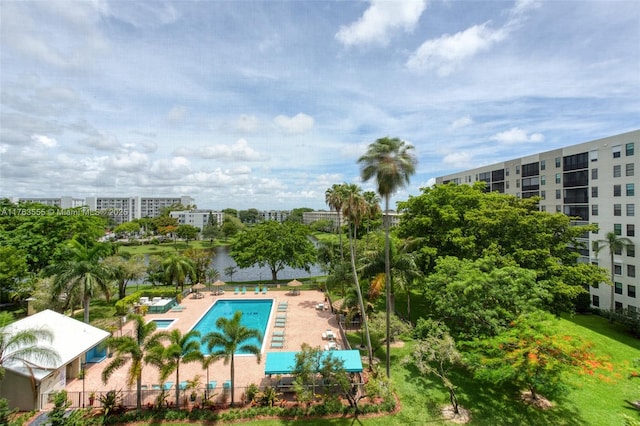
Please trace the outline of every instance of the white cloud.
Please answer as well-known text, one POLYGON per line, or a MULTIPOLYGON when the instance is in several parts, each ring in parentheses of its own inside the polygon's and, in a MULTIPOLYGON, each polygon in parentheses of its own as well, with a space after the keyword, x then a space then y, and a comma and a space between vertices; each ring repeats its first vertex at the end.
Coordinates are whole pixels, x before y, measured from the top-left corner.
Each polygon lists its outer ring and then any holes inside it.
POLYGON ((540 142, 544 141, 544 136, 540 133, 536 133, 528 134, 528 132, 522 129, 516 127, 509 130, 502 132, 498 133, 489 139, 496 141, 500 143, 509 144, 513 144, 527 142, 540 142))
POLYGON ((369 8, 364 13, 357 21, 347 26, 342 26, 336 35, 335 38, 346 46, 350 46, 371 44, 384 46, 388 44, 390 33, 400 29, 409 32, 414 29, 422 13, 427 8, 427 1, 423 0, 409 0, 400 2, 384 0, 371 0, 369 8))
POLYGON ((117 154, 110 158, 108 162, 107 169, 111 168, 125 171, 134 172, 146 169, 148 165, 148 158, 146 154, 133 151, 132 152, 117 154))
POLYGON ((443 158, 442 162, 455 168, 462 168, 467 166, 471 163, 472 155, 466 152, 456 152, 448 154, 443 158))
POLYGON ((465 116, 457 119, 453 121, 449 127, 450 130, 454 130, 468 126, 474 123, 473 119, 469 116, 465 116))
POLYGON ((311 117, 303 113, 299 113, 291 118, 283 115, 279 115, 273 119, 275 123, 284 133, 295 134, 300 134, 308 132, 314 125, 314 119, 311 117))
POLYGON ((445 34, 439 38, 424 42, 406 62, 406 66, 413 71, 419 71, 435 69, 442 76, 446 76, 455 70, 464 60, 473 56, 482 51, 490 49, 493 45, 503 40, 506 34, 502 29, 497 30, 489 28, 487 23, 480 25, 476 25, 465 30, 452 35, 445 34))
POLYGON ((33 141, 45 146, 45 147, 50 148, 57 146, 57 141, 53 138, 48 137, 43 135, 35 134, 34 134, 30 137, 33 141))
POLYGON ((232 145, 227 145, 221 144, 198 147, 191 148, 183 147, 174 150, 174 155, 179 156, 185 156, 196 157, 202 159, 219 159, 226 160, 249 161, 258 161, 267 159, 268 155, 264 155, 250 147, 248 141, 241 138, 232 145))

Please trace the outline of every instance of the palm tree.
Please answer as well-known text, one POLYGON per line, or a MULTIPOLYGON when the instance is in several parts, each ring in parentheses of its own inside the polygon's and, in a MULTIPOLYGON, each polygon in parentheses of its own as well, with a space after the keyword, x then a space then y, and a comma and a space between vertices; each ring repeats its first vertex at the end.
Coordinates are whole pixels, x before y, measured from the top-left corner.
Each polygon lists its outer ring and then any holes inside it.
POLYGON ((339 242, 341 259, 344 259, 342 238, 341 219, 342 206, 344 201, 344 198, 342 193, 344 190, 344 184, 335 184, 330 188, 325 191, 325 201, 328 206, 332 209, 336 211, 337 215, 337 231, 339 235, 339 242))
POLYGON ((608 232, 606 235, 604 240, 598 240, 593 242, 593 249, 596 255, 604 248, 608 248, 610 256, 610 262, 611 294, 609 318, 609 322, 612 322, 615 309, 615 301, 614 303, 615 294, 614 257, 615 253, 620 253, 624 247, 624 249, 633 244, 631 240, 625 237, 618 237, 615 232, 608 232))
POLYGON ((72 299, 73 295, 79 293, 82 297, 84 313, 84 322, 89 324, 89 306, 91 300, 99 290, 109 299, 109 289, 112 272, 101 260, 114 252, 109 244, 97 243, 90 247, 86 247, 76 240, 71 240, 66 248, 62 261, 45 269, 45 275, 54 276, 53 284, 52 299, 56 299, 64 293, 68 302, 72 299))
POLYGON ((349 223, 348 229, 348 233, 350 245, 350 253, 353 279, 358 298, 368 348, 369 365, 373 366, 373 356, 370 336, 366 312, 358 278, 355 260, 356 256, 355 252, 355 248, 357 237, 357 229, 366 211, 366 204, 359 186, 355 184, 344 184, 344 189, 343 193, 344 199, 343 204, 343 212, 349 223))
POLYGON ((179 329, 175 329, 169 332, 163 331, 157 333, 157 339, 161 341, 167 341, 169 346, 154 346, 145 358, 147 362, 158 367, 160 371, 160 379, 163 383, 175 370, 176 376, 176 403, 176 407, 180 407, 180 377, 179 373, 181 364, 189 363, 198 361, 202 363, 204 356, 200 350, 201 345, 200 340, 200 332, 196 330, 192 330, 183 335, 179 329))
POLYGON ((184 285, 186 278, 195 275, 195 270, 193 262, 185 256, 176 253, 172 253, 162 261, 162 265, 165 277, 168 282, 173 283, 175 282, 176 288, 177 292, 180 286, 180 291, 184 291, 184 285))
POLYGON ((224 358, 224 365, 230 364, 231 400, 231 405, 234 406, 234 379, 235 373, 234 356, 237 351, 256 355, 258 364, 261 359, 261 351, 259 346, 251 343, 247 343, 251 338, 262 340, 262 335, 259 330, 245 327, 241 324, 242 312, 237 310, 231 318, 219 317, 215 324, 220 331, 210 332, 204 336, 203 340, 212 356, 219 358, 224 358))
POLYGON ((392 194, 409 182, 410 176, 414 174, 417 161, 413 153, 413 146, 397 138, 384 137, 369 145, 367 152, 359 158, 358 162, 361 166, 361 177, 365 182, 374 177, 377 184, 377 191, 385 201, 384 217, 385 237, 385 259, 386 295, 386 327, 387 331, 386 348, 386 369, 387 377, 390 377, 390 315, 394 308, 392 298, 392 284, 390 270, 389 239, 389 201, 392 194))
POLYGON ((115 355, 102 372, 102 381, 106 384, 111 375, 130 361, 127 379, 128 386, 132 386, 135 381, 136 385, 136 406, 139 411, 141 408, 142 376, 143 362, 147 352, 160 345, 161 334, 153 334, 156 329, 156 323, 152 321, 145 324, 143 317, 138 315, 131 315, 134 322, 134 336, 109 337, 106 342, 107 347, 111 349, 115 355))
POLYGON ((4 365, 19 362, 23 363, 30 371, 34 368, 46 368, 60 361, 59 353, 50 347, 42 346, 43 344, 52 342, 54 337, 52 332, 45 328, 32 328, 19 330, 15 330, 9 325, 15 320, 12 312, 0 312, 0 382, 4 377, 5 372, 4 365))
POLYGON ((379 217, 381 213, 380 202, 380 198, 375 192, 371 191, 364 191, 363 195, 367 208, 366 216, 367 220, 367 246, 369 239, 369 228, 372 221, 379 217))

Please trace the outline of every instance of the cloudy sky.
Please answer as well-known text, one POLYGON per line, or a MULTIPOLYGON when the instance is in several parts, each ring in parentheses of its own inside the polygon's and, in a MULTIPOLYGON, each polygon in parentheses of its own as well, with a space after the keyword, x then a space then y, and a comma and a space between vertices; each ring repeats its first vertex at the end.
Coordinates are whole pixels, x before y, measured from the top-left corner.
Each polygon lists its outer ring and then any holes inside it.
MULTIPOLYGON (((640 128, 640 1, 430 0, 385 1, 305 0, 242 1, 0 1, 0 197, 53 196, 193 196, 199 208, 288 209, 299 207, 326 209, 323 192, 336 182, 360 183, 357 159, 375 139, 386 136, 398 137, 414 145, 419 164, 409 186, 396 194, 396 201, 417 194, 437 176, 640 128)), ((373 189, 372 183, 362 183, 363 189, 373 189)))

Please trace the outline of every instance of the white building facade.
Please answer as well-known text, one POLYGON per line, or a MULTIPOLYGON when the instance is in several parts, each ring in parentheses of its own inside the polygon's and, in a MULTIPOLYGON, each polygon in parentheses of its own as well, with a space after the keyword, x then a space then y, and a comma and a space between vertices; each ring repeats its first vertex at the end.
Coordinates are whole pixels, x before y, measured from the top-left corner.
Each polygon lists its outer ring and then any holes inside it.
MULTIPOLYGON (((640 284, 635 274, 640 264, 636 251, 640 238, 635 231, 640 225, 635 209, 640 203, 640 192, 639 165, 640 153, 635 152, 640 146, 640 130, 626 133, 506 161, 436 178, 436 184, 452 182, 459 184, 472 184, 478 181, 486 182, 487 190, 514 195, 520 198, 540 196, 539 209, 552 213, 561 212, 572 217, 576 217, 575 224, 596 223, 600 230, 584 237, 585 248, 581 252, 581 262, 590 262, 614 272, 614 309, 628 309, 635 312, 640 306, 640 284), (633 244, 615 255, 613 266, 606 248, 597 255, 592 246, 594 241, 604 240, 607 233, 613 231, 616 235, 629 239, 633 244)), ((597 288, 590 287, 591 306, 608 310, 611 304, 610 287, 601 283, 597 288)))

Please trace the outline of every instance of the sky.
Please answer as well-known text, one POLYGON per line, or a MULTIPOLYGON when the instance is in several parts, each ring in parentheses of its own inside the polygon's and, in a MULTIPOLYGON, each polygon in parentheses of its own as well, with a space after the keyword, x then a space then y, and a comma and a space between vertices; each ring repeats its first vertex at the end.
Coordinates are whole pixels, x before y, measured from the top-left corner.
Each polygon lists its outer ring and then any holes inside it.
POLYGON ((357 183, 365 190, 376 190, 374 181, 361 182, 358 159, 377 138, 396 137, 412 145, 418 164, 409 184, 394 194, 392 204, 418 194, 438 176, 640 129, 640 1, 402 0, 140 1, 29 1, 0 0, 0 197, 192 196, 199 208, 281 210, 304 207, 328 210, 324 192, 335 183, 357 183))

